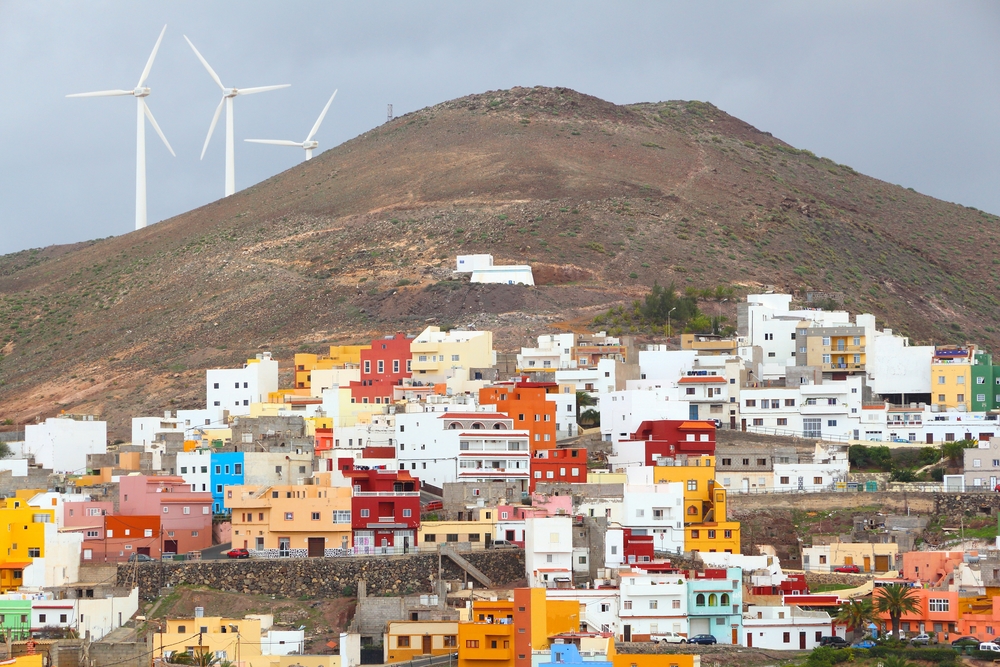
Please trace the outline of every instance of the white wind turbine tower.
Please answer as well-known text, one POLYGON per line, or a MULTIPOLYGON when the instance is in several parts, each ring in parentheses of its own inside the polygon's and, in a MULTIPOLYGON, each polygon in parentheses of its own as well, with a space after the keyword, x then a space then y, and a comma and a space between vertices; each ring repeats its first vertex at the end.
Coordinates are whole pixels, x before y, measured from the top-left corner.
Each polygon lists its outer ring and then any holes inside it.
POLYGON ((305 149, 305 160, 311 159, 313 150, 317 148, 319 144, 318 141, 313 140, 314 135, 317 133, 322 122, 337 93, 336 89, 303 142, 297 142, 286 140, 271 140, 245 139, 246 142, 287 146, 301 147, 305 149))
POLYGON ((136 192, 136 215, 135 226, 137 230, 147 226, 146 199, 145 146, 145 119, 147 118, 172 155, 175 157, 175 153, 155 120, 144 99, 150 94, 151 88, 143 86, 149 74, 156 55, 166 29, 166 24, 162 30, 136 86, 133 90, 109 90, 67 95, 67 97, 89 97, 122 96, 130 95, 137 98, 137 123, 136 192))
POLYGON ((222 99, 215 112, 201 154, 201 159, 203 159, 224 104, 226 108, 226 152, 225 175, 225 196, 231 196, 235 191, 234 135, 233 99, 237 96, 264 92, 289 87, 288 84, 238 89, 225 87, 220 78, 186 36, 183 36, 213 79, 222 89, 222 99))

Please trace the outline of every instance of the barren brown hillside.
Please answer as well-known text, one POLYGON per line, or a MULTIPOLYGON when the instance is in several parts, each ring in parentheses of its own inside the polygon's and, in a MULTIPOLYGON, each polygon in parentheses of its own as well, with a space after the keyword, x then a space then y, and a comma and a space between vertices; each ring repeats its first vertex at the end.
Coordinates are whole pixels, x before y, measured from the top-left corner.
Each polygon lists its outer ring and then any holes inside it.
POLYGON ((848 310, 875 312, 885 324, 920 341, 976 340, 994 348, 1000 339, 992 324, 998 284, 997 218, 882 182, 784 143, 700 101, 619 106, 563 88, 517 88, 461 98, 403 116, 236 195, 142 230, 94 242, 22 252, 0 258, 0 417, 21 422, 64 410, 102 412, 120 436, 130 415, 200 405, 204 400, 203 368, 231 364, 262 349, 272 349, 286 365, 295 350, 320 350, 323 343, 400 330, 416 332, 428 322, 495 328, 501 345, 509 348, 566 320, 584 322, 613 303, 640 297, 655 280, 683 287, 728 284, 844 292, 848 310), (502 262, 531 262, 541 286, 470 286, 450 279, 456 253, 491 252, 502 262))

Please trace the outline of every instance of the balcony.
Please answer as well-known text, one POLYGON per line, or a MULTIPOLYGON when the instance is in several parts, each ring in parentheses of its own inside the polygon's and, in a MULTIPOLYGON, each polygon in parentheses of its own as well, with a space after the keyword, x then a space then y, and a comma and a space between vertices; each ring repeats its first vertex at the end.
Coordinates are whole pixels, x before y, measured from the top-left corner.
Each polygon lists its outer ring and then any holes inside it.
POLYGON ((839 403, 832 405, 824 403, 810 404, 804 403, 799 406, 799 411, 801 415, 822 415, 845 414, 849 411, 847 406, 839 403))
POLYGON ((420 497, 420 492, 416 491, 379 491, 375 492, 365 491, 353 491, 353 497, 420 497))
POLYGON ((851 363, 826 363, 822 364, 822 370, 826 372, 860 371, 865 371, 865 364, 861 363, 851 363))

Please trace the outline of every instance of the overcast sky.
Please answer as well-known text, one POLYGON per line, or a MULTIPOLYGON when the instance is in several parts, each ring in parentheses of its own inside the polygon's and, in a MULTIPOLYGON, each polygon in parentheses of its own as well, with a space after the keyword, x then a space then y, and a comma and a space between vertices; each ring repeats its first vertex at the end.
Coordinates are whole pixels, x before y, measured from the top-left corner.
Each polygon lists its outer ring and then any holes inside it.
POLYGON ((67 93, 134 87, 163 24, 169 25, 149 79, 149 107, 178 155, 172 158, 150 126, 146 131, 149 223, 165 219, 221 197, 224 185, 224 126, 222 118, 203 161, 198 156, 221 93, 182 38, 186 33, 228 87, 248 87, 290 83, 292 88, 235 99, 236 183, 238 191, 296 164, 304 157, 300 148, 246 144, 244 138, 303 140, 334 88, 340 91, 317 137, 321 152, 384 122, 388 102, 398 115, 467 94, 515 86, 565 86, 618 103, 686 99, 706 101, 790 143, 882 179, 1000 215, 1000 2, 979 2, 663 2, 514 1, 488 2, 190 2, 49 2, 0 0, 0 253, 126 233, 134 228, 136 103, 133 97, 65 99, 67 93))

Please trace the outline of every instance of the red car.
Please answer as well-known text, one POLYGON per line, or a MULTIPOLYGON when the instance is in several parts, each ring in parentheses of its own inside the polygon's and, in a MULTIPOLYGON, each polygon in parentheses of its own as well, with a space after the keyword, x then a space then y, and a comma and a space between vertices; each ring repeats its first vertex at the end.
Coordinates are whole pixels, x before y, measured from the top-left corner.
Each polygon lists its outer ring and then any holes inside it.
POLYGON ((250 552, 245 548, 236 548, 225 553, 229 558, 240 559, 246 559, 250 558, 250 552))
POLYGON ((843 565, 843 566, 834 567, 833 571, 839 573, 860 573, 861 571, 858 565, 843 565))

